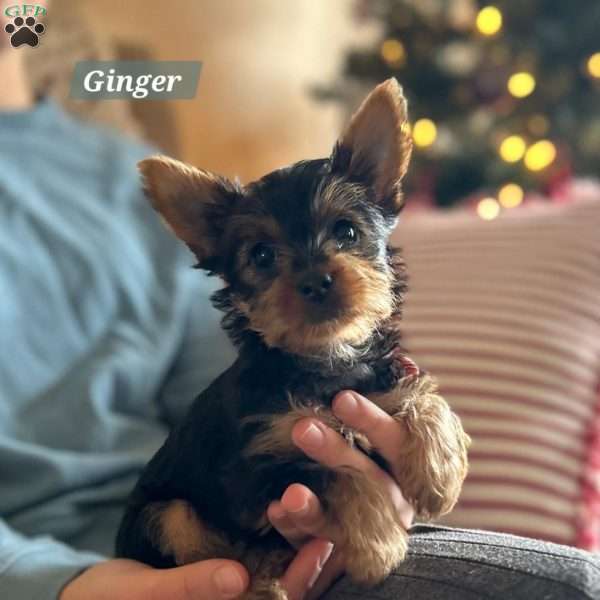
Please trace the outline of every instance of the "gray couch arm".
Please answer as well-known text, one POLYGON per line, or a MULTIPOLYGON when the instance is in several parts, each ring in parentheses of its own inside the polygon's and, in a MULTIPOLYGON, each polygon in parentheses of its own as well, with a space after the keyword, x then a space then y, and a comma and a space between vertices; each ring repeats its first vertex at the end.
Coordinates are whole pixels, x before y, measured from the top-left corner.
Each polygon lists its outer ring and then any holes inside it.
POLYGON ((481 599, 518 600, 600 600, 600 556, 565 546, 503 534, 419 525, 412 528, 408 557, 396 572, 380 585, 369 590, 358 587, 345 579, 340 580, 325 596, 324 600, 474 600, 481 599))

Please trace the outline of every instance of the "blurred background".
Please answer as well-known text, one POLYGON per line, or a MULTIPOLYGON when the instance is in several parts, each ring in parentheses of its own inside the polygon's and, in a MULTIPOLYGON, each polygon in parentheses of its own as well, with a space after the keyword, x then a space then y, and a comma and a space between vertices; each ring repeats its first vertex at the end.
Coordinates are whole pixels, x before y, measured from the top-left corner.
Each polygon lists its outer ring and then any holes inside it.
MULTIPOLYGON (((63 0, 53 0, 48 9, 48 30, 44 40, 44 62, 40 61, 37 49, 30 53, 32 72, 37 81, 46 82, 57 68, 63 70, 63 82, 68 83, 74 61, 91 56, 107 57, 200 60, 204 63, 195 100, 134 102, 124 108, 119 101, 69 104, 73 110, 114 122, 118 117, 118 127, 132 129, 122 113, 130 110, 142 125, 143 133, 170 153, 199 166, 247 181, 261 176, 269 170, 300 159, 328 155, 341 125, 339 105, 319 103, 311 94, 312 85, 329 83, 336 78, 343 63, 345 50, 356 36, 368 39, 368 30, 353 19, 353 3, 348 0, 334 0, 330 2, 263 0, 204 1, 174 0, 167 3, 133 0, 129 2, 84 0, 76 3, 63 0)), ((63 100, 68 93, 68 88, 54 80, 55 94, 63 100)))
POLYGON ((410 189, 436 200, 437 205, 448 206, 483 188, 493 193, 502 188, 500 199, 508 207, 519 201, 521 188, 553 194, 576 171, 597 172, 600 162, 600 117, 598 106, 600 87, 600 60, 598 30, 600 23, 600 2, 545 0, 502 1, 492 4, 470 0, 362 0, 354 5, 355 20, 361 23, 378 22, 381 32, 374 44, 349 50, 344 59, 343 76, 337 84, 323 91, 323 96, 346 101, 348 81, 371 82, 393 75, 403 82, 412 101, 413 136, 417 150, 411 170, 410 189))
MULTIPOLYGON (((405 86, 409 98, 416 151, 407 186, 409 194, 423 205, 450 206, 468 199, 486 219, 521 203, 527 192, 559 197, 574 174, 597 174, 600 166, 600 2, 545 0, 499 1, 492 5, 477 0, 331 0, 327 2, 264 0, 222 2, 177 0, 169 2, 77 2, 53 1, 43 51, 56 59, 39 61, 39 54, 31 53, 33 75, 43 86, 53 68, 63 69, 66 82, 74 60, 96 55, 126 58, 199 59, 204 62, 197 98, 191 101, 137 102, 118 107, 118 101, 77 105, 72 108, 114 122, 118 113, 118 126, 144 134, 167 151, 196 165, 247 181, 295 160, 327 155, 347 115, 374 84, 393 75, 405 86), (128 122, 131 112, 139 125, 128 122)), ((56 94, 64 99, 67 88, 54 84, 56 94)))

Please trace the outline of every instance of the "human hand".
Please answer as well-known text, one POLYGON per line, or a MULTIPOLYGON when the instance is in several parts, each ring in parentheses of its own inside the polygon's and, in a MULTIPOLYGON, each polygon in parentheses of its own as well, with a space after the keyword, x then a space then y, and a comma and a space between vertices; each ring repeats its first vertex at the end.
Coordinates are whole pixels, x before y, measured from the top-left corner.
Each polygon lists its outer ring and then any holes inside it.
MULTIPOLYGON (((250 576, 242 565, 234 561, 218 559, 202 561, 171 569, 155 569, 140 562, 124 559, 113 559, 92 566, 66 585, 59 596, 60 600, 224 600, 237 597, 247 589, 250 576)), ((329 541, 314 538, 302 546, 280 581, 287 591, 290 600, 303 600, 307 591, 311 588, 333 549, 329 541)))
MULTIPOLYGON (((337 395, 333 403, 334 414, 346 425, 364 434, 375 448, 389 463, 392 475, 384 471, 365 454, 349 446, 342 436, 314 418, 301 419, 294 427, 292 435, 293 442, 311 458, 330 468, 350 466, 367 474, 387 491, 398 511, 402 522, 406 528, 410 528, 414 514, 412 506, 405 500, 394 476, 400 470, 399 459, 406 434, 403 426, 369 400, 354 392, 344 391, 337 395)), ((339 535, 327 522, 318 498, 309 488, 299 484, 293 484, 286 489, 280 501, 271 502, 267 513, 271 523, 294 547, 299 547, 313 537, 333 540, 334 545, 339 535)), ((344 558, 335 550, 314 584, 305 596, 306 600, 318 598, 344 571, 344 558)))

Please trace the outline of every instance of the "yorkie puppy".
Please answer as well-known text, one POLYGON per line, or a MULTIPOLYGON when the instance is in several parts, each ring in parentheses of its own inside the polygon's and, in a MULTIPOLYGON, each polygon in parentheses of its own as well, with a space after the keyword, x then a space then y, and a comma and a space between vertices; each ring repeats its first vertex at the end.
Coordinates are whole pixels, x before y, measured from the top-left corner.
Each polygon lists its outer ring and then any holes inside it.
POLYGON ((379 84, 361 105, 327 159, 303 161, 271 173, 244 187, 224 178, 159 155, 140 162, 147 195, 156 210, 196 256, 199 267, 222 277, 226 286, 212 297, 215 305, 224 312, 223 325, 240 351, 237 361, 196 398, 185 420, 172 430, 166 442, 147 465, 131 495, 117 538, 117 555, 163 568, 216 557, 240 560, 253 576, 247 599, 284 600, 287 596, 278 581, 295 552, 265 517, 268 505, 294 482, 305 484, 319 496, 326 518, 340 533, 336 548, 345 556, 347 574, 357 582, 376 584, 404 559, 409 538, 391 499, 366 475, 350 468, 329 469, 308 458, 292 443, 291 430, 299 419, 315 415, 386 469, 386 462, 359 432, 349 430, 332 414, 331 401, 340 389, 356 390, 401 422, 408 438, 400 458, 399 487, 420 518, 433 518, 453 508, 466 475, 468 438, 431 377, 418 369, 402 352, 398 324, 407 280, 400 252, 387 243, 403 204, 400 186, 412 153, 406 103, 396 79, 379 84))

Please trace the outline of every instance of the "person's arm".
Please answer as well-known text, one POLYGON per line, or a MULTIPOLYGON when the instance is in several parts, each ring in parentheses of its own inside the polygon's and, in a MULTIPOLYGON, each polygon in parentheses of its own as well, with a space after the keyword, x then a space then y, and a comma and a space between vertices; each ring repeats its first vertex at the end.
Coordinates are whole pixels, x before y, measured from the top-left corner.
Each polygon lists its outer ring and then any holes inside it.
POLYGON ((66 582, 80 574, 84 570, 104 559, 95 553, 79 552, 49 537, 27 538, 15 531, 0 519, 0 598, 24 600, 55 600, 66 582))

